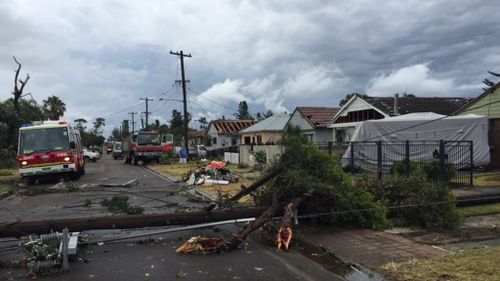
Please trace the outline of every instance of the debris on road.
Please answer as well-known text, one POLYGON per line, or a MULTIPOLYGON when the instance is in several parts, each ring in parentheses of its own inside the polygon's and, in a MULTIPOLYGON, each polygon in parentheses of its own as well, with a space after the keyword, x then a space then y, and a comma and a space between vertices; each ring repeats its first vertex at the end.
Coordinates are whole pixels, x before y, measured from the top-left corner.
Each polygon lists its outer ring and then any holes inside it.
POLYGON ((196 237, 192 237, 176 250, 176 253, 193 254, 197 253, 198 254, 209 254, 219 252, 224 248, 225 243, 223 239, 219 237, 214 237, 212 238, 197 236, 196 237))
POLYGON ((79 233, 75 233, 69 234, 66 228, 62 233, 56 232, 52 232, 47 234, 43 234, 38 237, 29 235, 28 240, 20 243, 20 245, 25 253, 25 263, 28 269, 29 275, 35 277, 40 275, 57 273, 69 270, 68 260, 68 255, 75 255, 77 252, 77 243, 79 233))
POLYGON ((102 200, 101 203, 102 206, 107 208, 109 212, 116 213, 137 214, 141 214, 144 212, 144 208, 135 206, 130 206, 129 201, 129 196, 125 196, 121 195, 123 196, 113 196, 110 200, 106 199, 102 200))

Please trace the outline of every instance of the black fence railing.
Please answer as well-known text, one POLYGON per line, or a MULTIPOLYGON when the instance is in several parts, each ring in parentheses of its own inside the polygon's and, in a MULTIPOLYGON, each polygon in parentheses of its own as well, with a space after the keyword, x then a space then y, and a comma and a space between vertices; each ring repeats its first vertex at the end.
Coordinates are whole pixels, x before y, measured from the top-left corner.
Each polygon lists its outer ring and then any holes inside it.
POLYGON ((442 181, 462 185, 473 185, 473 170, 474 166, 473 141, 442 141, 396 141, 392 142, 372 141, 359 142, 337 143, 332 142, 325 144, 319 144, 318 147, 332 154, 337 154, 342 160, 342 166, 348 171, 352 173, 357 173, 365 171, 375 172, 379 177, 393 173, 398 173, 408 175, 413 171, 417 170, 425 172, 428 176, 442 181))

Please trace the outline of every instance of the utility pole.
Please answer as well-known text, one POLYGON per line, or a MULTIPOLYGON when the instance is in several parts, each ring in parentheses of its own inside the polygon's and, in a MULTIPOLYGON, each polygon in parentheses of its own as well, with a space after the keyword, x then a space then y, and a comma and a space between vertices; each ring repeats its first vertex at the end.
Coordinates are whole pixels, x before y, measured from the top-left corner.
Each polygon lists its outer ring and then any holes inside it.
POLYGON ((140 98, 140 100, 145 100, 145 105, 146 111, 144 112, 145 114, 145 130, 148 130, 148 117, 150 113, 148 110, 148 103, 149 101, 153 101, 153 98, 143 97, 145 98, 140 98))
POLYGON ((184 57, 187 57, 192 58, 191 54, 184 54, 183 51, 178 52, 174 52, 170 51, 170 54, 178 56, 180 58, 181 68, 181 80, 183 92, 183 96, 184 116, 184 145, 189 157, 188 133, 188 127, 189 119, 188 121, 187 102, 186 81, 185 77, 184 62, 184 57))
POLYGON ((132 134, 134 134, 135 130, 135 126, 134 115, 138 113, 136 112, 130 112, 127 114, 131 114, 131 118, 132 122, 131 120, 132 126, 132 134))

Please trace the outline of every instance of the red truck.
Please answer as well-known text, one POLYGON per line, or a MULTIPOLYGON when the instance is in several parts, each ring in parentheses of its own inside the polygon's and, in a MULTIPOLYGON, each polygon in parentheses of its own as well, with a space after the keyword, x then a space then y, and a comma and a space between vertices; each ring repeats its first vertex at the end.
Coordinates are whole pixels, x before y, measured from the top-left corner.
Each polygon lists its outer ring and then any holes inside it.
POLYGON ((162 154, 168 152, 172 151, 174 147, 173 142, 173 136, 170 134, 166 134, 162 135, 154 131, 143 131, 136 134, 134 134, 125 139, 123 143, 123 151, 126 164, 134 163, 134 165, 138 165, 138 162, 147 163, 153 161, 158 163, 162 154))
POLYGON ((58 121, 40 121, 25 125, 19 129, 18 152, 18 158, 19 172, 23 179, 23 183, 27 185, 31 184, 34 179, 51 174, 58 174, 69 175, 71 179, 78 179, 81 175, 85 174, 85 164, 83 151, 79 132, 70 125, 67 121, 60 120, 58 121))

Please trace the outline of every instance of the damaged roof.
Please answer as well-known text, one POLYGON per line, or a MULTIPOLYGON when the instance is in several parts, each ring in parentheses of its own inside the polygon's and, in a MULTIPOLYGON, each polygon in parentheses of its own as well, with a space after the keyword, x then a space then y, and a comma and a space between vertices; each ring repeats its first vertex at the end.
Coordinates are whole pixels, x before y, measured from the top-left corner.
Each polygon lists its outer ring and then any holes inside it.
MULTIPOLYGON (((398 113, 401 115, 410 113, 425 112, 432 112, 444 115, 450 115, 457 110, 462 107, 471 100, 467 98, 453 97, 417 97, 403 96, 399 98, 398 113)), ((395 115, 394 110, 394 97, 373 97, 370 96, 366 97, 360 97, 364 100, 374 106, 388 115, 392 116, 395 115)))
POLYGON ((295 111, 299 111, 306 120, 315 128, 325 128, 329 125, 333 118, 336 114, 340 108, 334 107, 297 107, 295 111))
POLYGON ((255 120, 214 120, 216 121, 211 121, 211 125, 213 125, 216 130, 218 134, 236 134, 240 132, 240 131, 249 127, 255 124, 255 120))
POLYGON ((283 130, 287 123, 290 118, 290 114, 276 114, 264 119, 253 125, 241 131, 240 133, 244 133, 265 132, 278 132, 283 130))

